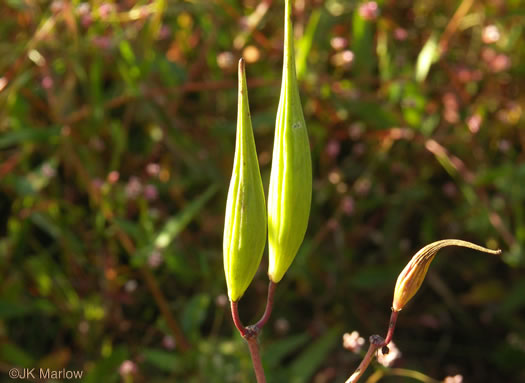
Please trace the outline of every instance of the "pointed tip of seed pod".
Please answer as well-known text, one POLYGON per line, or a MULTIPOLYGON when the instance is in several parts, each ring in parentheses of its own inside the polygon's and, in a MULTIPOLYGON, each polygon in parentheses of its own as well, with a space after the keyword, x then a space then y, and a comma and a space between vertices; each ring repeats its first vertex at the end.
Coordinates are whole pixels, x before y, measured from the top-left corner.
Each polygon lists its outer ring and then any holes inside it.
POLYGON ((241 57, 239 60, 238 67, 238 71, 239 91, 239 100, 241 100, 242 96, 245 92, 246 88, 246 82, 245 75, 246 77, 245 66, 245 62, 244 58, 241 57))
POLYGON ((245 68, 245 61, 243 57, 242 56, 239 60, 238 66, 239 70, 239 72, 244 72, 245 68))

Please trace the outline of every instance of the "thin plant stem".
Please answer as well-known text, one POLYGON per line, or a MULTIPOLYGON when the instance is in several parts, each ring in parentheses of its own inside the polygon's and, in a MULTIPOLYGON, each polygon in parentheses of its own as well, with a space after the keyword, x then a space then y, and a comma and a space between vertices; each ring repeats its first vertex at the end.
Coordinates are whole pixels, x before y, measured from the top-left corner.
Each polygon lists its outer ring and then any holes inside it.
POLYGON ((383 346, 384 339, 378 335, 371 335, 369 341, 370 339, 370 345, 368 350, 363 359, 358 367, 351 376, 347 379, 345 383, 356 383, 366 370, 368 366, 372 360, 377 350, 383 346))
POLYGON ((389 323, 388 331, 386 337, 382 346, 385 346, 389 344, 392 339, 394 333, 398 315, 399 311, 392 310, 392 312, 389 323))
POLYGON ((151 271, 144 266, 140 270, 148 288, 153 296, 155 302, 160 310, 161 313, 165 320, 168 327, 171 331, 177 343, 184 352, 190 349, 190 345, 177 321, 171 313, 168 302, 151 271))
POLYGON ((415 379, 416 379, 424 383, 439 383, 441 382, 437 380, 432 378, 431 377, 417 371, 407 369, 397 368, 392 368, 394 369, 390 369, 387 373, 388 375, 409 377, 415 379))
POLYGON ((258 342, 258 336, 264 326, 270 318, 274 301, 274 295, 277 284, 271 281, 269 283, 265 310, 260 320, 256 324, 249 326, 244 326, 240 318, 238 310, 238 301, 231 301, 231 306, 232 318, 235 326, 248 345, 256 378, 258 383, 266 383, 262 361, 260 354, 258 342))
POLYGON ((245 338, 248 344, 251 356, 253 366, 257 382, 260 383, 266 383, 266 380, 260 354, 257 335, 245 338))
POLYGON ((360 364, 353 374, 349 377, 345 383, 354 383, 358 381, 365 371, 371 362, 374 356, 379 349, 387 346, 391 341, 394 333, 399 311, 392 310, 387 333, 386 338, 383 339, 380 335, 372 335, 369 340, 370 340, 370 345, 368 350, 360 364))
POLYGON ((231 301, 231 306, 232 318, 235 326, 239 332, 244 339, 247 333, 247 330, 242 323, 238 312, 238 301, 231 301))
POLYGON ((274 295, 277 284, 270 280, 268 287, 267 303, 266 306, 265 311, 263 315, 260 320, 256 323, 255 328, 256 326, 259 330, 262 329, 268 320, 270 318, 273 306, 274 299, 274 295))

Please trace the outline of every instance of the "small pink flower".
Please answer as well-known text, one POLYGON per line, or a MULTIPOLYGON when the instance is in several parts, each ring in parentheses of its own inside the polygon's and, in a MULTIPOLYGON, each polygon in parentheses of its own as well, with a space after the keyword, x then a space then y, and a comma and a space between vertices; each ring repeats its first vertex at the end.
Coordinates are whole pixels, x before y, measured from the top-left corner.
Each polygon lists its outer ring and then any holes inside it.
POLYGON ((149 163, 146 167, 146 171, 149 176, 158 176, 160 172, 160 165, 156 163, 149 163))
POLYGON ((353 333, 345 333, 343 336, 343 347, 346 349, 355 353, 359 353, 365 343, 365 339, 361 337, 359 333, 356 331, 351 332, 353 333))
POLYGON ((120 175, 118 171, 111 171, 108 175, 107 177, 107 181, 112 184, 116 183, 119 179, 120 175))
POLYGON ((169 350, 171 350, 175 349, 176 345, 176 341, 175 340, 172 336, 168 335, 165 335, 162 340, 162 343, 163 347, 169 350))
POLYGON ((163 255, 158 250, 155 250, 149 255, 148 260, 148 265, 153 269, 158 268, 164 261, 163 255))
POLYGON ((483 30, 482 34, 482 38, 483 42, 487 44, 491 44, 497 42, 500 38, 500 33, 496 25, 487 25, 483 30))
POLYGON ((364 3, 359 6, 359 10, 358 10, 360 15, 364 20, 371 21, 375 20, 378 16, 379 15, 379 11, 378 4, 374 1, 370 1, 364 3))
POLYGON ((157 199, 158 197, 158 191, 155 185, 149 184, 145 186, 144 191, 144 196, 148 201, 152 201, 157 199))
POLYGON ((290 325, 288 320, 284 318, 278 318, 275 322, 274 326, 276 331, 281 334, 285 334, 289 331, 290 325))
POLYGON ((130 360, 126 360, 121 363, 121 364, 119 368, 119 372, 122 377, 128 376, 136 373, 137 371, 137 367, 135 363, 130 360))
POLYGON ((467 118, 467 125, 471 133, 476 134, 479 130, 482 122, 482 118, 479 114, 475 114, 467 118))
POLYGON ((341 50, 347 47, 348 45, 348 41, 346 38, 338 36, 331 38, 330 43, 331 45, 334 50, 341 50))
POLYGON ((394 37, 396 40, 403 41, 407 39, 408 37, 408 33, 406 29, 398 27, 394 31, 394 37))
POLYGON ((129 180, 125 187, 125 192, 127 197, 131 199, 135 199, 142 191, 142 184, 139 178, 134 176, 132 176, 129 180))
POLYGON ((228 303, 228 298, 226 294, 219 294, 215 299, 215 304, 219 307, 226 307, 226 306, 228 303))
POLYGON ((511 64, 510 58, 506 55, 500 53, 493 59, 489 65, 489 66, 493 72, 501 72, 506 70, 510 68, 511 64))
POLYGON ((325 149, 328 156, 332 158, 334 158, 339 154, 340 150, 340 142, 334 139, 329 141, 325 149))
POLYGON ((463 376, 458 374, 459 375, 451 376, 447 376, 444 380, 443 382, 446 383, 462 383, 463 381, 463 376))
POLYGON ((345 214, 349 216, 353 213, 355 208, 355 204, 354 199, 350 196, 345 196, 342 201, 342 210, 345 214))
POLYGON ((222 70, 231 69, 235 67, 235 58, 232 52, 226 51, 218 54, 216 60, 217 60, 217 64, 222 70))
POLYGON ((388 345, 389 352, 386 355, 381 352, 378 353, 377 359, 379 363, 386 367, 391 367, 397 359, 399 359, 402 355, 401 351, 399 350, 392 340, 388 345))
POLYGON ((110 15, 112 13, 115 11, 115 7, 113 4, 109 3, 103 3, 98 9, 99 14, 101 18, 101 19, 106 20, 110 15))
POLYGON ((45 89, 50 89, 52 88, 54 83, 52 77, 48 75, 46 75, 42 80, 42 87, 45 89))

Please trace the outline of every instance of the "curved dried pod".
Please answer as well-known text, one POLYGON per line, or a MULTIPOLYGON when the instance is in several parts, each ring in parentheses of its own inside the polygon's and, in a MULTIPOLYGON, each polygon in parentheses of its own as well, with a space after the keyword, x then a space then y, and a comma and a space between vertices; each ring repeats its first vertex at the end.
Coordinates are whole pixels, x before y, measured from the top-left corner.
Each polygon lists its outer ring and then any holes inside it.
POLYGON ((252 127, 248 99, 244 60, 239 60, 239 85, 236 145, 232 175, 229 188, 226 206, 223 246, 224 267, 230 300, 235 302, 240 299, 251 282, 260 264, 266 240, 266 212, 265 199, 252 127))
POLYGON ((268 272, 270 280, 275 283, 280 281, 291 264, 304 238, 308 223, 312 191, 312 169, 310 149, 308 135, 302 109, 296 75, 293 38, 293 28, 291 18, 291 0, 285 0, 285 27, 283 75, 276 124, 270 181, 268 201, 269 266, 268 272))
POLYGON ((395 288, 392 310, 395 312, 401 311, 406 304, 416 293, 419 289, 425 277, 429 267, 437 252, 444 247, 453 246, 465 247, 482 252, 493 254, 501 254, 501 250, 493 250, 482 247, 466 241, 454 239, 448 239, 435 242, 428 245, 419 250, 413 257, 398 277, 395 288))

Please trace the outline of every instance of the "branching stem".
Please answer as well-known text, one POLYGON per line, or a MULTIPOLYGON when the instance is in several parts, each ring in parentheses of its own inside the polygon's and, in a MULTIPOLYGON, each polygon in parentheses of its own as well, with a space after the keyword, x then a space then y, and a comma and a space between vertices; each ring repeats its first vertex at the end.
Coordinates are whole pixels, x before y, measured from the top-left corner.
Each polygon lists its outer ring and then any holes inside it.
POLYGON ((392 312, 389 323, 387 334, 385 339, 378 335, 373 335, 369 337, 370 344, 369 348, 363 359, 358 367, 345 383, 356 383, 366 370, 378 350, 383 348, 387 346, 391 341, 394 333, 398 315, 399 311, 392 310, 392 312))
POLYGON ((243 325, 238 312, 238 301, 232 301, 231 306, 232 318, 235 326, 241 335, 247 342, 251 356, 255 374, 258 383, 266 383, 266 381, 258 344, 258 336, 264 326, 270 318, 273 306, 275 289, 277 285, 270 280, 268 288, 267 301, 264 313, 261 318, 256 324, 246 327, 243 325))
POLYGON ((368 366, 372 360, 377 350, 384 345, 384 340, 381 336, 377 335, 373 335, 369 337, 370 345, 368 350, 365 356, 358 367, 345 383, 356 383, 366 370, 368 366))
POLYGON ((259 330, 262 329, 268 320, 270 318, 273 306, 274 299, 274 295, 277 284, 273 282, 270 280, 268 287, 267 303, 266 306, 265 311, 263 315, 259 321, 255 325, 259 330))

